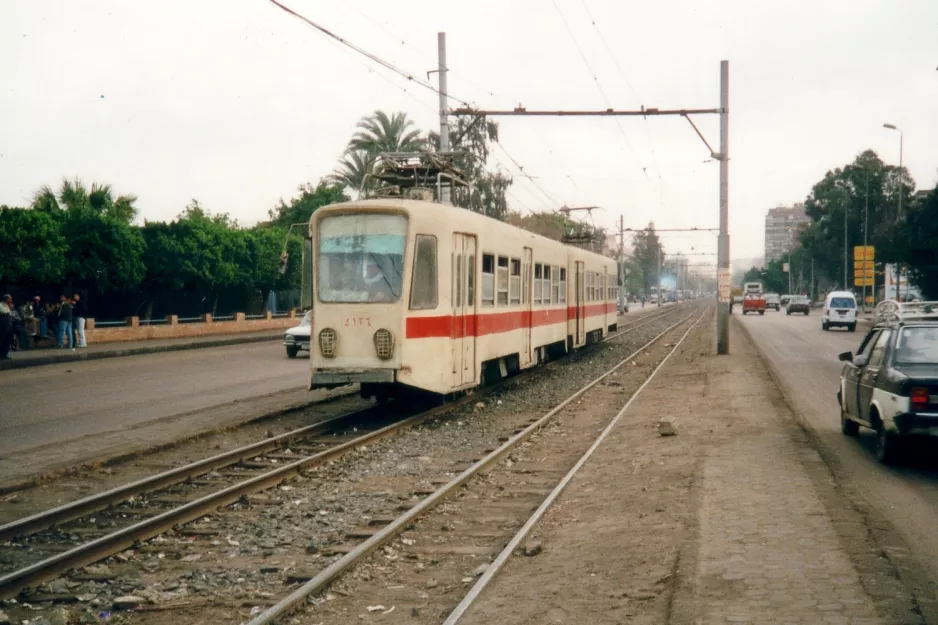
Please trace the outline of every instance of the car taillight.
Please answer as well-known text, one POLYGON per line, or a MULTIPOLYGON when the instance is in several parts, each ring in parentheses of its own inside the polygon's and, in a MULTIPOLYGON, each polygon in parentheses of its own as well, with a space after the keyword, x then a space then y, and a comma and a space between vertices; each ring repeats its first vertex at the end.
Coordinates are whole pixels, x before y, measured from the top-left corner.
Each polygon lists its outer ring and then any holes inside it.
POLYGON ((324 328, 319 334, 319 338, 320 350, 323 356, 327 358, 334 358, 336 354, 338 338, 337 333, 332 328, 324 328))
POLYGON ((915 387, 910 390, 910 398, 913 408, 919 408, 923 407, 929 403, 929 393, 927 388, 915 387))

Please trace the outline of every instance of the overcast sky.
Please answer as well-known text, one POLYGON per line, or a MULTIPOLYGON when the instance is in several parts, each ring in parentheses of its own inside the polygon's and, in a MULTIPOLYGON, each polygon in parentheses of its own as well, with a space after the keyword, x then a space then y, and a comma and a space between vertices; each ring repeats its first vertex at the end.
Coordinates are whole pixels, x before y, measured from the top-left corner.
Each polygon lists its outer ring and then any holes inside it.
MULTIPOLYGON (((770 207, 801 201, 828 169, 848 162, 870 147, 889 163, 899 161, 898 135, 881 127, 887 121, 905 131, 905 163, 921 189, 935 186, 938 156, 938 1, 757 1, 476 0, 472 3, 420 0, 406 2, 283 0, 287 5, 365 49, 421 77, 436 64, 436 33, 447 32, 450 93, 484 108, 570 109, 718 107, 720 59, 730 60, 730 222, 733 258, 761 256, 764 214, 770 207)), ((0 0, 0 204, 25 205, 42 183, 57 187, 64 175, 111 183, 118 193, 135 193, 143 219, 170 220, 194 197, 212 212, 228 212, 246 225, 264 219, 279 197, 290 197, 298 185, 329 174, 360 117, 377 109, 406 112, 424 130, 438 125, 436 95, 377 66, 263 0, 135 0, 0 0)), ((610 228, 624 214, 626 227, 642 227, 652 219, 661 228, 718 226, 718 166, 686 121, 679 118, 563 118, 506 118, 501 121, 501 141, 510 156, 496 147, 490 164, 515 174, 509 205, 528 212, 555 209, 559 203, 601 206, 593 222, 610 228), (511 158, 521 164, 537 185, 519 175, 511 158)), ((715 237, 708 234, 664 234, 667 252, 715 252, 715 237)), ((719 140, 717 115, 696 120, 715 150, 719 140)))

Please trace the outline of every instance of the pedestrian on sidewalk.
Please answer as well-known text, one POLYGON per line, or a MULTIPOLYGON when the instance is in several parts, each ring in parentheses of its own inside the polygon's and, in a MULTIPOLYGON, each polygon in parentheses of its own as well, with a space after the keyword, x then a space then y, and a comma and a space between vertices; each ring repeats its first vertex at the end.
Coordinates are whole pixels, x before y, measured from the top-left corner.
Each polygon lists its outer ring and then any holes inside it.
POLYGON ((9 294, 5 294, 0 301, 0 360, 10 360, 9 352, 13 341, 13 318, 12 314, 13 302, 12 298, 9 294))
POLYGON ((81 299, 79 293, 73 295, 73 320, 76 336, 77 334, 77 347, 82 348, 87 348, 86 342, 85 327, 87 312, 87 308, 85 304, 81 299))
POLYGON ((67 335, 68 341, 68 348, 74 349, 72 333, 73 311, 71 301, 63 294, 60 299, 58 318, 57 339, 56 348, 65 348, 64 340, 67 335))
POLYGON ((37 322, 38 327, 37 332, 36 341, 43 339, 47 336, 48 330, 47 308, 42 305, 39 296, 35 296, 33 302, 33 314, 37 322))
POLYGON ((30 350, 31 344, 26 328, 26 306, 19 307, 12 306, 13 328, 17 349, 25 351, 30 350))

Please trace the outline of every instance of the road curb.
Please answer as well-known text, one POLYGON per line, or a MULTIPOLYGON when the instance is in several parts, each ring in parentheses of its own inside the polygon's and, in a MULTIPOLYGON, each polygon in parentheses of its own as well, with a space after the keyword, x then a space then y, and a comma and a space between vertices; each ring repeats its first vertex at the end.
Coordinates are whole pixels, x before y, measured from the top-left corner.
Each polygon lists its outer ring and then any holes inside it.
POLYGON ((7 360, 0 362, 0 371, 7 370, 91 360, 157 353, 188 350, 267 341, 282 339, 282 332, 275 335, 246 337, 230 336, 213 340, 185 343, 135 347, 96 352, 72 351, 62 352, 51 347, 52 353, 35 358, 7 360))

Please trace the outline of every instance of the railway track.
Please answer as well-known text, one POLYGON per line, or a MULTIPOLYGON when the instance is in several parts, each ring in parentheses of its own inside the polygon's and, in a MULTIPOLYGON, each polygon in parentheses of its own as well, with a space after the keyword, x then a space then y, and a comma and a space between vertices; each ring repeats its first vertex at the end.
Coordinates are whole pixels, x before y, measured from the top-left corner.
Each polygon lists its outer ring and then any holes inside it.
MULTIPOLYGON (((272 488, 303 471, 335 459, 350 451, 451 410, 471 398, 418 412, 397 411, 376 407, 350 413, 229 451, 42 512, 0 526, 0 542, 15 563, 15 569, 0 573, 0 599, 12 598, 68 572, 98 561, 237 502, 257 492, 272 488)), ((677 307, 640 317, 609 336, 608 340, 627 334, 681 310, 677 307)), ((516 383, 535 372, 530 372, 506 380, 508 384, 516 383)))
MULTIPOLYGON (((665 345, 667 353, 650 374, 603 429, 587 450, 568 471, 559 473, 559 482, 549 474, 535 475, 526 472, 521 481, 522 486, 509 490, 498 484, 494 490, 499 494, 489 503, 482 497, 473 500, 467 507, 467 540, 454 546, 460 530, 449 523, 435 525, 440 519, 426 525, 434 527, 423 536, 422 546, 435 556, 433 563, 439 567, 443 553, 455 557, 485 553, 494 544, 499 544, 498 555, 491 564, 483 563, 477 571, 462 579, 463 584, 482 574, 465 599, 445 623, 450 625, 456 622, 508 558, 522 542, 530 530, 630 407, 633 401, 707 313, 692 313, 679 319, 642 346, 622 359, 614 366, 582 387, 548 412, 532 420, 497 447, 382 527, 375 527, 358 535, 363 541, 276 604, 256 615, 247 625, 267 625, 278 623, 310 602, 310 598, 334 583, 351 569, 361 564, 375 552, 409 529, 410 537, 403 540, 404 550, 413 546, 422 530, 413 528, 418 521, 448 499, 465 492, 465 487, 475 478, 490 471, 535 434, 543 430, 587 393, 665 337, 680 333, 680 338, 672 344, 665 345), (486 527, 486 514, 489 526, 494 521, 502 525, 518 521, 522 528, 504 544, 499 542, 506 531, 486 527), (533 510, 533 514, 512 519, 512 514, 533 510), (552 489, 544 487, 549 482, 557 483, 552 489)), ((386 556, 398 560, 398 554, 391 550, 386 556)), ((383 586, 385 594, 388 588, 404 588, 404 585, 383 586)), ((367 597, 358 601, 367 603, 376 598, 367 597)), ((321 615, 316 615, 312 622, 319 622, 321 615)), ((423 552, 409 551, 412 556, 423 552)))

